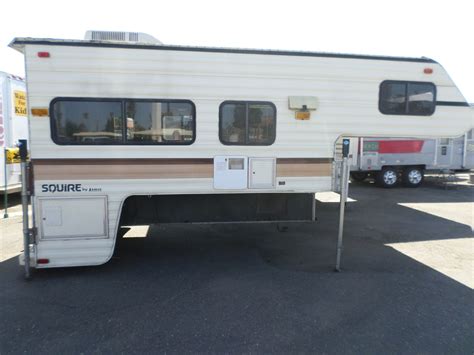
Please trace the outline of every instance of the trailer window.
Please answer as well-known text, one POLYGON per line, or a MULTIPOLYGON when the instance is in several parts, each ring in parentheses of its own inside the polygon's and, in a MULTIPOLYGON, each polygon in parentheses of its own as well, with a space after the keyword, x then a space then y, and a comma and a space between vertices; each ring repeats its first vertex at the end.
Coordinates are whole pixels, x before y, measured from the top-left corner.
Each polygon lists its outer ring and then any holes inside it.
POLYGON ((379 109, 381 113, 395 115, 415 115, 428 116, 433 114, 435 109, 436 88, 434 84, 426 82, 413 82, 391 81, 385 81, 380 85, 379 104, 379 109))
POLYGON ((53 138, 57 144, 115 144, 122 141, 122 105, 120 101, 105 101, 107 102, 80 100, 82 101, 70 100, 65 101, 57 101, 53 103, 52 119, 53 138))
POLYGON ((194 108, 192 104, 188 102, 170 102, 164 101, 150 102, 130 101, 126 103, 127 138, 127 142, 161 144, 190 144, 194 139, 194 108))
POLYGON ((219 138, 222 143, 228 145, 271 145, 275 141, 276 131, 276 108, 273 103, 267 102, 245 102, 227 101, 220 104, 219 117, 219 138))
POLYGON ((182 100, 156 100, 106 99, 58 98, 52 101, 50 109, 51 115, 52 138, 56 144, 100 145, 117 144, 192 144, 195 137, 195 110, 193 102, 182 100))

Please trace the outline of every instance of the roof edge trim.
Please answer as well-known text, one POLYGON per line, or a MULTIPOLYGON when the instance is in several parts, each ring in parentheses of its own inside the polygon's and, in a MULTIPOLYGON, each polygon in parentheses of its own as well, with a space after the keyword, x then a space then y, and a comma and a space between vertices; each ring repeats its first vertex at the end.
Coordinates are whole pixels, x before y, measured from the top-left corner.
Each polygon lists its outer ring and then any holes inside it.
POLYGON ((438 64, 432 59, 424 57, 400 57, 356 54, 346 54, 319 52, 296 51, 280 50, 252 49, 214 47, 198 47, 190 46, 168 45, 135 44, 125 43, 117 43, 101 41, 66 40, 46 39, 24 38, 14 38, 9 46, 23 53, 24 45, 40 45, 63 46, 92 47, 115 48, 124 48, 171 51, 222 53, 247 54, 307 57, 338 58, 347 59, 377 60, 386 61, 414 62, 423 63, 431 63, 438 64))

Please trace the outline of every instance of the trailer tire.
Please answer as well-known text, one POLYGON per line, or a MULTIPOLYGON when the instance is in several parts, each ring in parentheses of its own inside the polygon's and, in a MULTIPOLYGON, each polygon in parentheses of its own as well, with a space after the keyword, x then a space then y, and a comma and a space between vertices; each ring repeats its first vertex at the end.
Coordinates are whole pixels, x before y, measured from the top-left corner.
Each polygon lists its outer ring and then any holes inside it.
POLYGON ((424 179, 424 172, 423 168, 419 167, 409 167, 405 169, 404 170, 402 176, 402 181, 404 186, 408 187, 413 188, 417 187, 421 185, 424 179))
POLYGON ((395 168, 389 167, 384 167, 381 171, 377 173, 375 179, 376 185, 381 187, 388 188, 392 188, 396 186, 398 184, 399 180, 399 176, 398 172, 395 168))
POLYGON ((368 176, 368 173, 364 172, 360 172, 356 171, 357 172, 352 172, 351 171, 350 176, 353 181, 361 182, 365 180, 368 176))

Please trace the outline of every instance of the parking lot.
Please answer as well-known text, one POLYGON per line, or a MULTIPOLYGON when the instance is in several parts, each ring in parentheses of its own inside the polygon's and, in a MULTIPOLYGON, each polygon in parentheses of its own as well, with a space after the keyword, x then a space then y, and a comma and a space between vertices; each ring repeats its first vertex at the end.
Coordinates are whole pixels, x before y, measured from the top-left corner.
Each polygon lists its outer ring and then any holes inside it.
POLYGON ((272 224, 155 226, 135 229, 126 234, 115 257, 104 266, 34 271, 32 281, 25 281, 16 257, 22 248, 19 205, 10 209, 10 219, 0 221, 2 230, 0 273, 0 354, 33 353, 229 353, 451 353, 472 354, 474 349, 474 246, 473 242, 474 186, 467 183, 465 174, 457 185, 443 186, 433 177, 421 188, 380 189, 367 182, 351 184, 349 196, 353 200, 347 204, 342 272, 334 273, 338 215, 337 197, 330 194, 318 195, 316 223, 276 225, 272 224))

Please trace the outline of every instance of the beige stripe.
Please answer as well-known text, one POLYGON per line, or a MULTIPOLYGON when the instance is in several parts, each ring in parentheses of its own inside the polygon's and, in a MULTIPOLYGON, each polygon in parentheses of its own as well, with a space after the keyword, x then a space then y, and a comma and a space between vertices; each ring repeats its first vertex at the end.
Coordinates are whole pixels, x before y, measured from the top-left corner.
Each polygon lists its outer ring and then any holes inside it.
POLYGON ((277 158, 277 164, 317 164, 328 163, 332 163, 333 159, 329 158, 277 158))
POLYGON ((322 163, 300 164, 290 164, 277 164, 277 177, 312 177, 327 176, 331 176, 332 172, 332 164, 328 163, 322 163))
POLYGON ((192 158, 190 159, 174 158, 176 159, 164 158, 152 159, 144 158, 125 158, 103 159, 91 158, 85 159, 34 159, 33 162, 34 166, 41 165, 112 165, 124 165, 128 166, 141 165, 170 165, 174 164, 178 165, 213 164, 213 159, 192 158))
POLYGON ((131 166, 125 165, 108 165, 104 166, 96 165, 42 165, 34 166, 34 175, 36 180, 56 180, 79 179, 154 179, 177 178, 212 178, 213 174, 213 166, 200 164, 194 165, 187 164, 185 165, 173 165, 135 165, 131 166))
MULTIPOLYGON (((104 164, 99 164, 95 161, 89 164, 84 160, 79 164, 72 160, 62 161, 63 164, 53 160, 43 161, 34 161, 33 166, 34 180, 41 180, 104 179, 155 179, 178 178, 213 178, 213 164, 197 160, 195 163, 190 159, 185 161, 174 161, 169 164, 161 162, 157 164, 143 161, 141 165, 135 160, 132 165, 117 161, 114 165, 110 160, 104 161, 104 164)), ((289 161, 281 162, 277 160, 277 177, 306 177, 331 176, 332 172, 332 164, 325 161, 294 159, 293 162, 289 161)))

